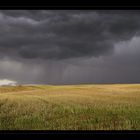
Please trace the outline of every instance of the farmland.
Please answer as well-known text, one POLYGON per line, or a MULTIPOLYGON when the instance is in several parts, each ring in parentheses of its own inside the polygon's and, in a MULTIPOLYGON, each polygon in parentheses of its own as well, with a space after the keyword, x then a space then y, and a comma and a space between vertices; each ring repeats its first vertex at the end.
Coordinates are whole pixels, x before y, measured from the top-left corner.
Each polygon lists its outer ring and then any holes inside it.
POLYGON ((20 86, 10 86, 0 87, 0 130, 140 130, 140 84, 90 84, 84 85, 64 85, 60 86, 46 85, 38 85, 30 86, 32 85, 20 86))

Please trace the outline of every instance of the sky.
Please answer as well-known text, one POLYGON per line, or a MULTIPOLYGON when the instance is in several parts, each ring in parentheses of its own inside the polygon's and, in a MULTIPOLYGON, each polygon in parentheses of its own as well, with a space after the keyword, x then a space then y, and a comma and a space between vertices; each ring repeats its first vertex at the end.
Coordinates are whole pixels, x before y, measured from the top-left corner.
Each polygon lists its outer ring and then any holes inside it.
POLYGON ((86 84, 90 83, 94 84, 105 83, 140 83, 140 10, 65 10, 0 10, 0 82, 8 80, 16 82, 20 84, 59 84, 57 85, 66 84, 86 84))

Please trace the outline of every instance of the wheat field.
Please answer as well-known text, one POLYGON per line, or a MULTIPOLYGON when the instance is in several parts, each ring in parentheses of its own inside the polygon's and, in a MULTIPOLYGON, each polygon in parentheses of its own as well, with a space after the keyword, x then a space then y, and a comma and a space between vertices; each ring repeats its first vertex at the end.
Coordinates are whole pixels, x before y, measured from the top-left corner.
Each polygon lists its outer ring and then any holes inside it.
POLYGON ((11 86, 0 87, 0 130, 140 130, 140 84, 92 84, 90 85, 66 85, 60 86, 46 85, 42 85, 30 86, 32 85, 9 87, 11 86))

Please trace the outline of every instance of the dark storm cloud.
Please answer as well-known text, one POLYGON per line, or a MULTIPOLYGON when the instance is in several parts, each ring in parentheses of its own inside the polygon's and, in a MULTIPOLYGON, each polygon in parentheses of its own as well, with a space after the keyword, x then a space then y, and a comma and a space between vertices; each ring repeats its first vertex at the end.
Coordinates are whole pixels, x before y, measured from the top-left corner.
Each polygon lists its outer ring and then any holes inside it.
POLYGON ((16 81, 19 83, 64 84, 87 83, 110 83, 123 82, 125 83, 140 82, 140 78, 139 74, 140 68, 140 51, 139 47, 140 41, 140 11, 136 10, 134 11, 96 10, 89 10, 87 11, 81 10, 12 10, 0 10, 0 79, 8 79, 16 81))
POLYGON ((1 30, 0 47, 1 55, 7 56, 12 58, 19 57, 29 59, 37 58, 46 59, 55 59, 55 60, 71 58, 95 56, 95 57, 108 54, 112 52, 115 43, 119 41, 131 39, 135 35, 139 34, 140 26, 140 16, 139 12, 122 13, 110 11, 106 12, 96 11, 61 11, 57 10, 52 11, 46 10, 48 11, 40 10, 42 11, 34 10, 28 10, 30 11, 22 10, 2 10, 0 13, 0 32, 1 30))

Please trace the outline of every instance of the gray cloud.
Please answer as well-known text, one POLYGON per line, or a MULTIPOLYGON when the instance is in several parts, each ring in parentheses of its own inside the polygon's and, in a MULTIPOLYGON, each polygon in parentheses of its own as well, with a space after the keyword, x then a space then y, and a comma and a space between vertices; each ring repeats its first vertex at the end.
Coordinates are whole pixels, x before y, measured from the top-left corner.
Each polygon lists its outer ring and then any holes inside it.
POLYGON ((140 51, 139 47, 140 23, 140 11, 134 11, 96 10, 56 10, 0 10, 0 78, 5 79, 3 78, 16 80, 21 83, 51 83, 56 84, 93 82, 97 83, 116 82, 140 82, 140 77, 138 76, 139 66, 139 55, 140 51), (131 74, 135 72, 135 75, 131 74))
POLYGON ((16 56, 29 59, 37 58, 46 59, 55 59, 55 60, 71 58, 75 57, 79 57, 98 56, 106 54, 113 50, 114 44, 119 41, 123 40, 127 40, 133 37, 135 34, 139 34, 140 25, 139 14, 135 17, 135 13, 131 12, 130 14, 106 13, 91 11, 85 12, 87 11, 36 11, 32 10, 28 11, 22 10, 24 11, 10 11, 6 10, 1 11, 0 18, 0 28, 2 36, 0 40, 0 49, 3 54, 12 57, 16 56))

